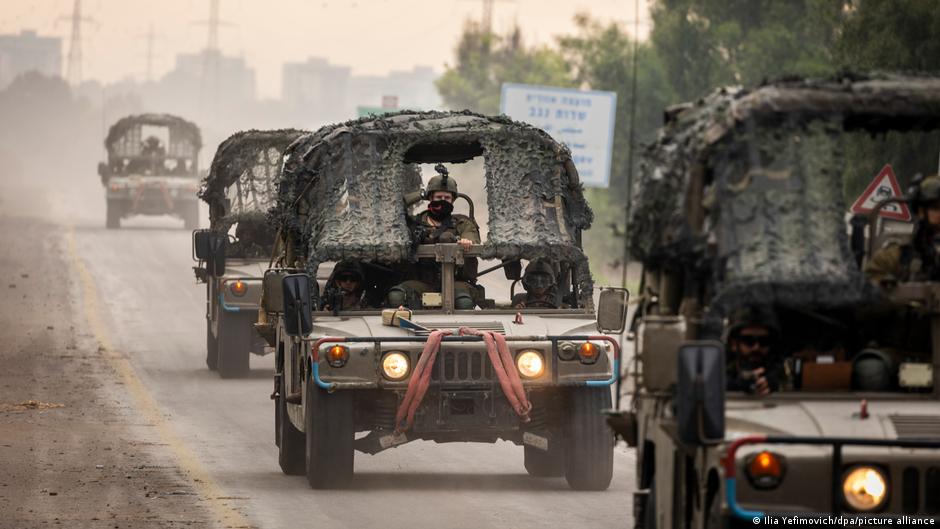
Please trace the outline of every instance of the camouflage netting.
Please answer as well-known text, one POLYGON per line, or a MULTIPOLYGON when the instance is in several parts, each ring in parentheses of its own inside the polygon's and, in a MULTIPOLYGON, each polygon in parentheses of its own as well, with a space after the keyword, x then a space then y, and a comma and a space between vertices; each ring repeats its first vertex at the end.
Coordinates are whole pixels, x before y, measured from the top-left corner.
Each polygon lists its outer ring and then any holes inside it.
POLYGON ((721 90, 679 112, 663 129, 658 140, 647 149, 629 229, 629 243, 633 254, 651 266, 683 266, 696 270, 714 286, 713 313, 724 314, 735 305, 757 301, 782 305, 836 306, 860 302, 872 293, 850 253, 844 215, 848 209, 842 197, 842 155, 839 139, 844 130, 864 129, 873 132, 934 128, 940 124, 940 79, 887 77, 825 81, 790 80, 766 85, 754 90, 721 90), (699 234, 690 224, 686 205, 690 203, 693 168, 701 163, 705 173, 705 228, 699 234))
POLYGON ((467 112, 405 112, 377 117, 365 118, 323 128, 298 140, 288 149, 276 207, 271 213, 276 224, 286 228, 308 269, 313 270, 322 262, 349 259, 389 263, 413 260, 413 243, 406 218, 404 195, 420 189, 419 163, 445 162, 460 163, 483 154, 485 161, 489 235, 483 246, 483 258, 545 258, 574 265, 583 297, 589 298, 592 285, 586 259, 579 247, 579 233, 591 225, 592 216, 573 168, 569 151, 541 130, 501 117, 487 117, 467 112))
MULTIPOLYGON (((127 140, 128 133, 142 125, 166 127, 170 130, 170 143, 168 155, 177 155, 194 156, 202 146, 200 131, 195 124, 184 119, 170 114, 142 114, 124 117, 111 126, 105 140, 104 145, 109 154, 113 155, 118 151, 128 151, 128 148, 122 148, 121 143, 127 140), (174 146, 178 143, 185 143, 187 151, 191 149, 194 153, 176 153, 174 146)), ((136 138, 132 145, 128 146, 135 152, 121 152, 120 156, 130 156, 139 154, 140 142, 143 138, 136 138)))
POLYGON ((233 224, 242 219, 260 220, 276 202, 276 183, 282 164, 282 156, 287 147, 306 132, 292 129, 278 130, 254 130, 238 132, 221 143, 212 161, 208 175, 203 180, 198 196, 209 205, 210 225, 213 230, 224 232, 233 224))

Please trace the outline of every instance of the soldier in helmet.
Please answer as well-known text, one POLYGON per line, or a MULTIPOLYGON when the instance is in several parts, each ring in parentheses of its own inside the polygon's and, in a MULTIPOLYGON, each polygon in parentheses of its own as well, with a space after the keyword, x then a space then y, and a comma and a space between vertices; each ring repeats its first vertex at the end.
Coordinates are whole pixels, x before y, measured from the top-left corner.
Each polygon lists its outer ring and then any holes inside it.
POLYGON ((323 301, 323 309, 335 311, 344 310, 356 310, 368 308, 365 296, 363 270, 359 263, 351 260, 343 260, 336 264, 324 290, 323 301))
POLYGON ((866 276, 878 286, 890 286, 898 282, 913 281, 933 281, 940 280, 940 176, 934 175, 922 179, 914 185, 910 205, 916 216, 916 223, 911 242, 907 244, 892 242, 877 250, 866 264, 865 269, 866 276))
POLYGON ((522 284, 526 292, 517 294, 512 298, 512 305, 516 308, 559 308, 556 289, 556 276, 554 270, 549 262, 543 259, 537 259, 530 262, 526 267, 522 280, 522 284))
MULTIPOLYGON (((439 174, 430 179, 426 189, 425 199, 429 201, 427 210, 417 215, 413 220, 412 226, 414 239, 417 244, 433 244, 449 242, 456 242, 466 250, 481 242, 479 228, 472 218, 452 212, 458 192, 457 183, 441 163, 434 168, 439 174)), ((420 262, 416 267, 414 273, 418 278, 406 281, 390 289, 387 296, 387 302, 389 306, 415 305, 421 294, 428 292, 439 292, 441 283, 440 266, 429 262, 420 262)), ((467 310, 475 306, 474 287, 469 283, 476 280, 477 258, 466 258, 463 265, 458 269, 455 279, 455 308, 467 310)))
POLYGON ((776 331, 775 319, 771 313, 759 307, 747 306, 734 311, 730 317, 727 335, 727 357, 726 387, 727 391, 742 391, 763 396, 780 389, 786 378, 783 363, 774 350, 776 331))

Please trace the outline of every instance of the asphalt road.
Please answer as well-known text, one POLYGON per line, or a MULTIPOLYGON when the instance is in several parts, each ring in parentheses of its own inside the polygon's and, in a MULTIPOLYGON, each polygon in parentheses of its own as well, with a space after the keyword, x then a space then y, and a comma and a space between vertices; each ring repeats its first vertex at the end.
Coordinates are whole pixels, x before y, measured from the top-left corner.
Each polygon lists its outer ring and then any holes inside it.
POLYGON ((91 330, 117 354, 115 376, 122 377, 133 410, 157 425, 159 441, 194 483, 194 489, 215 513, 219 525, 270 528, 306 527, 499 528, 593 527, 622 528, 632 526, 630 512, 634 462, 633 453, 621 444, 616 447, 614 476, 610 489, 603 492, 576 492, 569 489, 564 479, 530 478, 523 469, 523 449, 506 442, 490 444, 414 442, 373 456, 356 453, 356 479, 351 490, 317 491, 309 489, 304 477, 288 477, 279 472, 273 427, 272 377, 273 357, 252 357, 250 378, 224 381, 205 367, 205 287, 195 283, 191 267, 189 233, 181 228, 182 222, 168 217, 130 219, 121 230, 105 230, 101 189, 77 188, 71 192, 60 190, 46 194, 43 217, 63 228, 68 257, 83 287, 84 305, 91 330))

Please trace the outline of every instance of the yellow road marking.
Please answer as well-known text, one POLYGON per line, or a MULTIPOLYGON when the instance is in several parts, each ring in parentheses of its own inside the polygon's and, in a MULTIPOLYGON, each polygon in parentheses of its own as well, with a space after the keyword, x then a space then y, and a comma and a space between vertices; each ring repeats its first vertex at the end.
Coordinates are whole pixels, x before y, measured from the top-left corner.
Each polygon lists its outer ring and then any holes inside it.
POLYGON ((199 496, 206 501, 217 521, 224 527, 241 528, 253 527, 238 510, 221 501, 230 498, 211 477, 192 451, 188 449, 163 414, 159 405, 143 384, 127 357, 113 349, 109 331, 99 310, 100 304, 94 279, 78 253, 73 229, 69 228, 67 235, 68 253, 73 266, 80 279, 83 293, 83 311, 89 327, 99 344, 103 354, 117 374, 121 377, 139 412, 146 421, 154 426, 160 438, 170 449, 182 470, 190 479, 199 496))

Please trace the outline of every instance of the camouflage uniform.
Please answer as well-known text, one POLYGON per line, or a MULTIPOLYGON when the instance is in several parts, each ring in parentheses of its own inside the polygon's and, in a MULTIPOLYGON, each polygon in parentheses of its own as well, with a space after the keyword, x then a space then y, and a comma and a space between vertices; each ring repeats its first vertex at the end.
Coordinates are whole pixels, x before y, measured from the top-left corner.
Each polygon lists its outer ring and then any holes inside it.
MULTIPOLYGON (((436 244, 444 242, 457 242, 461 239, 466 239, 475 244, 481 244, 479 228, 474 220, 464 215, 450 213, 442 214, 444 218, 436 219, 429 209, 436 204, 432 201, 428 209, 410 220, 415 244, 436 244)), ((423 293, 440 292, 441 284, 441 268, 437 263, 422 261, 414 265, 408 274, 415 278, 403 282, 390 289, 387 299, 388 305, 419 305, 423 293)), ((470 283, 475 281, 478 268, 477 258, 468 257, 455 273, 454 292, 456 309, 471 309, 482 300, 479 289, 470 283)), ((456 181, 449 177, 443 165, 439 164, 434 168, 441 174, 432 178, 427 187, 425 198, 430 201, 435 192, 443 191, 451 194, 454 200, 458 195, 456 181)))
POLYGON ((322 309, 327 310, 359 310, 369 308, 364 287, 364 274, 360 265, 356 261, 344 260, 336 264, 326 285, 322 299, 322 309), (356 290, 352 292, 344 292, 337 283, 336 278, 342 275, 350 275, 358 277, 358 285, 356 290))
POLYGON ((726 390, 752 392, 755 380, 751 372, 758 368, 764 368, 764 376, 771 392, 777 391, 787 383, 787 375, 782 358, 777 350, 776 338, 779 334, 775 315, 768 309, 761 307, 743 307, 734 311, 730 318, 726 342, 727 361, 726 366, 726 390), (769 343, 767 352, 763 354, 752 354, 750 358, 743 358, 736 352, 732 350, 732 341, 741 330, 749 327, 760 327, 767 330, 769 343))
POLYGON ((527 292, 517 294, 511 299, 512 306, 518 308, 567 308, 563 303, 560 307, 557 299, 556 276, 553 268, 547 260, 538 259, 531 262, 527 265, 522 281, 523 286, 527 292), (536 291, 541 289, 541 293, 536 291))
POLYGON ((929 224, 924 212, 932 203, 935 208, 940 200, 940 176, 935 175, 924 178, 915 184, 909 203, 912 210, 920 217, 915 228, 911 244, 902 244, 892 242, 877 250, 865 265, 864 271, 869 280, 878 285, 909 281, 940 281, 940 273, 934 239, 940 234, 940 228, 929 224))

